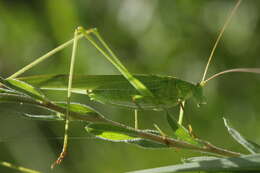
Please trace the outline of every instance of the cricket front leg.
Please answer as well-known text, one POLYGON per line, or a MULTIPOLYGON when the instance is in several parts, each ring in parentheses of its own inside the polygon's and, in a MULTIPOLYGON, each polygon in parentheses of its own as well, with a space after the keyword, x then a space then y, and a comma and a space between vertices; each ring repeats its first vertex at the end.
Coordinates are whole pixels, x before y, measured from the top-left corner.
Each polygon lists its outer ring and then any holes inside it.
POLYGON ((35 60, 21 69, 16 72, 7 78, 15 78, 19 76, 33 67, 37 65, 50 57, 56 53, 64 49, 72 44, 73 44, 74 40, 76 39, 78 40, 82 38, 83 36, 83 34, 79 34, 75 37, 77 38, 74 38, 66 42, 52 50, 45 54, 39 57, 35 60))

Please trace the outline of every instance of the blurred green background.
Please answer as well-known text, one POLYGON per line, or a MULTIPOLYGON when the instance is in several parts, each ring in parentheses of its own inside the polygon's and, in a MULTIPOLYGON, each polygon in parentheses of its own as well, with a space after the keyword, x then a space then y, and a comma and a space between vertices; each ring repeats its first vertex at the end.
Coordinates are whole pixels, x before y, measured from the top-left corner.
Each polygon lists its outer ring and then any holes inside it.
MULTIPOLYGON (((195 83, 201 80, 203 70, 217 34, 227 17, 228 13, 237 1, 217 0, 208 1, 204 0, 191 1, 177 0, 74 0, 47 0, 41 1, 25 0, 16 0, 8 1, 0 0, 0 73, 1 77, 7 77, 40 56, 59 45, 72 38, 74 30, 79 25, 89 28, 97 27, 104 38, 131 72, 143 74, 157 74, 173 76, 195 83)), ((181 159, 201 154, 182 150, 146 150, 130 145, 106 142, 86 138, 84 130, 84 123, 71 123, 69 147, 69 152, 63 163, 51 172, 50 165, 56 158, 61 151, 64 123, 34 121, 23 118, 20 114, 1 109, 0 124, 0 159, 44 172, 67 173, 71 172, 114 173, 161 166, 179 163, 181 159)), ((228 118, 232 123, 243 135, 256 142, 260 143, 259 131, 260 115, 260 76, 252 74, 240 74, 236 73, 224 76, 208 83, 205 89, 208 104, 198 109, 192 100, 186 104, 186 115, 191 123, 196 134, 200 137, 210 141, 218 146, 241 152, 246 151, 233 141, 224 127, 222 117, 228 118)), ((259 53, 260 47, 260 0, 250 0, 242 3, 219 45, 209 71, 209 75, 229 68, 248 67, 260 67, 259 53)), ((81 40, 77 57, 76 74, 118 74, 117 70, 110 64, 85 40, 81 40)), ((71 50, 71 46, 23 75, 52 74, 68 73, 71 50)), ((87 97, 74 95, 73 101, 90 104, 109 118, 133 126, 133 111, 108 105, 103 105, 96 103, 91 103, 87 97)), ((164 112, 140 111, 140 128, 153 128, 153 123, 157 123, 166 132, 170 130, 166 122, 164 112)), ((65 100, 65 94, 49 93, 57 100, 65 100)), ((18 172, 0 166, 0 172, 18 172)), ((171 110, 177 116, 177 108, 171 110)))

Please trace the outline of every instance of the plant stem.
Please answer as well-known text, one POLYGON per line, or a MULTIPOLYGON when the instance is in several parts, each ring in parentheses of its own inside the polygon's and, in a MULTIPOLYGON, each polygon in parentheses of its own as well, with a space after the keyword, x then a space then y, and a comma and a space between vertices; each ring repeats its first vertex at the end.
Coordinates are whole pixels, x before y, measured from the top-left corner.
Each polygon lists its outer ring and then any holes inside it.
POLYGON ((4 161, 0 161, 0 165, 10 168, 16 170, 26 173, 41 173, 38 171, 34 170, 20 166, 15 165, 11 163, 4 161))

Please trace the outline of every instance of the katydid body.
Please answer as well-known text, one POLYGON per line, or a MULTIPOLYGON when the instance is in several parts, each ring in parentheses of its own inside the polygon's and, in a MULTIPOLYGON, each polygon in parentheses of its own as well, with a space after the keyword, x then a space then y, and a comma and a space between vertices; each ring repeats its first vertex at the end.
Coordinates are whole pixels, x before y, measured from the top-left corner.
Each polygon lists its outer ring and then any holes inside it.
MULTIPOLYGON (((142 97, 138 91, 121 75, 87 75, 83 76, 75 76, 72 89, 72 92, 86 94, 90 97, 90 99, 101 103, 114 105, 137 109, 139 108, 149 110, 161 110, 172 107, 177 106, 181 102, 187 100, 191 98, 195 98, 197 104, 202 104, 204 100, 202 93, 202 88, 198 83, 197 85, 172 77, 168 76, 150 75, 134 75, 134 77, 144 84, 154 95, 157 100, 156 104, 152 99, 146 97, 142 97)), ((37 76, 33 77, 21 78, 20 79, 32 85, 42 89, 55 90, 67 90, 67 85, 68 75, 51 75, 49 76, 37 76)))
MULTIPOLYGON (((166 110, 167 108, 179 105, 184 106, 180 103, 194 97, 198 105, 204 103, 204 98, 202 92, 202 88, 210 78, 205 81, 207 70, 217 45, 225 29, 242 0, 238 0, 222 29, 212 50, 202 78, 201 82, 197 84, 193 84, 173 77, 152 75, 132 75, 122 63, 102 38, 96 29, 92 29, 86 30, 80 27, 75 30, 74 38, 44 55, 40 57, 35 61, 20 70, 9 77, 10 78, 15 78, 52 55, 70 45, 73 44, 70 72, 69 75, 35 76, 37 77, 20 78, 20 79, 31 84, 36 87, 43 89, 67 90, 67 110, 64 141, 63 149, 58 159, 52 166, 53 167, 61 162, 65 156, 67 147, 69 116, 71 92, 79 92, 87 95, 93 100, 98 102, 126 107, 136 109, 166 110), (77 41, 84 37, 120 72, 120 75, 83 76, 74 76, 73 71, 77 46, 77 41)), ((249 69, 240 70, 238 69, 233 69, 232 72, 249 72, 260 73, 259 69, 255 70, 249 69)), ((218 76, 232 71, 225 71, 215 75, 218 76)))

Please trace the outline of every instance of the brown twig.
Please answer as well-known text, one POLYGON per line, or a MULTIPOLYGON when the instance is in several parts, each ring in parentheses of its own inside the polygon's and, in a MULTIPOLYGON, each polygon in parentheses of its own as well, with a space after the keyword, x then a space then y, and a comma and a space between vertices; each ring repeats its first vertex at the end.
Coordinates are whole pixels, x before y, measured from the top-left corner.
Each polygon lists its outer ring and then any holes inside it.
MULTIPOLYGON (((150 133, 149 132, 138 129, 133 128, 129 126, 123 124, 107 119, 103 116, 85 116, 76 112, 70 112, 70 116, 75 119, 96 123, 101 123, 108 124, 127 129, 132 131, 139 135, 139 137, 146 139, 147 139, 163 144, 167 144, 167 146, 177 148, 187 149, 201 152, 205 152, 218 155, 230 157, 237 157, 242 155, 242 154, 224 149, 219 147, 215 146, 207 141, 202 140, 198 140, 205 145, 202 147, 194 145, 189 143, 165 136, 158 135, 150 133)), ((56 105, 54 103, 48 102, 46 103, 38 103, 38 105, 54 110, 63 114, 66 113, 66 109, 56 105)))

